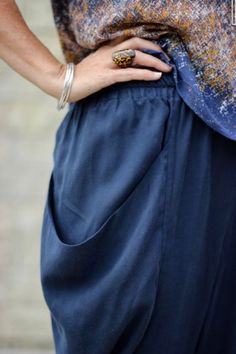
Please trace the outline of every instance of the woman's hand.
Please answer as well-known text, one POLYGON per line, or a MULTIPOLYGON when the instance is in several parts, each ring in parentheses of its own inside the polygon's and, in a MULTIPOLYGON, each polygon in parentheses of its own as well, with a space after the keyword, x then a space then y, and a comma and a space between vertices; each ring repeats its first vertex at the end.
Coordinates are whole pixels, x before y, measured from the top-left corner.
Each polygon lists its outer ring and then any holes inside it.
MULTIPOLYGON (((79 63, 75 66, 75 75, 69 100, 71 102, 79 100, 105 87, 117 82, 133 80, 152 80, 159 79, 161 75, 150 69, 148 67, 163 72, 169 72, 172 68, 154 56, 141 51, 138 49, 145 49, 163 50, 152 41, 137 37, 133 37, 125 40, 120 36, 107 44, 103 45, 87 56, 79 63), (122 68, 118 67, 112 60, 112 51, 128 48, 135 49, 136 55, 133 62, 132 67, 122 68), (145 69, 138 66, 146 67, 145 69)), ((58 99, 62 93, 64 82, 66 65, 60 63, 44 44, 33 34, 25 22, 14 0, 0 0, 0 58, 10 65, 14 70, 48 94, 58 99)))
MULTIPOLYGON (((80 63, 76 65, 75 71, 75 75, 69 100, 71 102, 79 100, 101 89, 117 82, 133 80, 159 80, 163 72, 169 72, 173 69, 161 60, 149 54, 144 53, 138 49, 152 49, 162 51, 161 47, 151 41, 137 37, 134 37, 115 44, 117 40, 102 46, 94 52, 85 57, 80 63), (123 49, 125 48, 135 49, 136 54, 131 67, 123 68, 119 68, 112 59, 112 51, 123 49), (158 70, 159 72, 151 70, 147 68, 139 68, 139 66, 149 67, 158 70)), ((64 71, 61 78, 64 77, 64 71)))

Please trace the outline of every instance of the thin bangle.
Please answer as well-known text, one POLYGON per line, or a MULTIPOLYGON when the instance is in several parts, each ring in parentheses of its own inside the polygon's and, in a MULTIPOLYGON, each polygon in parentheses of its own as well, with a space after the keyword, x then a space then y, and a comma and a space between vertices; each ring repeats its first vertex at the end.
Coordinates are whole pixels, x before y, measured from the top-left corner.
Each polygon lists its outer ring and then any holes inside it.
POLYGON ((66 64, 66 71, 65 78, 64 82, 63 89, 62 93, 58 102, 57 109, 60 110, 64 108, 68 100, 71 90, 74 77, 75 66, 74 63, 70 63, 66 64))

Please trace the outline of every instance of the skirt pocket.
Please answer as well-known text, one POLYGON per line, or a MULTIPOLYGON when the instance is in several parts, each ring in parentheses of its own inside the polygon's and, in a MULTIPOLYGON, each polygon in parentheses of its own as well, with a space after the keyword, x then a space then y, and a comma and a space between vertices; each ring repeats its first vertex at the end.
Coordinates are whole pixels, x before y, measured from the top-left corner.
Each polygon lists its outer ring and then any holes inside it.
POLYGON ((147 328, 151 318, 155 302, 160 266, 165 198, 170 109, 165 99, 139 96, 134 99, 86 101, 75 110, 58 134, 54 154, 55 163, 50 180, 43 221, 41 244, 41 280, 44 296, 51 313, 56 351, 59 354, 89 353, 94 354, 121 352, 125 354, 134 353, 147 328))
POLYGON ((56 350, 57 354, 66 353, 77 354, 78 352, 95 354, 106 353, 111 353, 115 346, 119 347, 126 343, 124 353, 128 354, 134 351, 141 339, 147 327, 151 317, 155 301, 159 272, 164 204, 164 193, 166 174, 166 149, 164 149, 152 163, 142 179, 122 203, 93 234, 87 235, 86 239, 75 244, 65 243, 61 230, 57 228, 54 201, 54 179, 52 174, 50 180, 47 200, 44 214, 41 244, 41 280, 44 296, 51 313, 53 326, 56 350))
POLYGON ((145 97, 139 97, 134 100, 125 100, 121 102, 116 99, 107 101, 101 100, 95 103, 89 100, 80 105, 80 109, 73 116, 69 123, 60 132, 60 138, 57 142, 55 150, 55 164, 53 174, 54 189, 53 198, 53 204, 58 234, 62 242, 69 245, 80 245, 100 233, 110 219, 124 204, 135 190, 149 169, 155 159, 159 156, 165 145, 165 138, 169 112, 169 106, 161 99, 149 99, 145 97))

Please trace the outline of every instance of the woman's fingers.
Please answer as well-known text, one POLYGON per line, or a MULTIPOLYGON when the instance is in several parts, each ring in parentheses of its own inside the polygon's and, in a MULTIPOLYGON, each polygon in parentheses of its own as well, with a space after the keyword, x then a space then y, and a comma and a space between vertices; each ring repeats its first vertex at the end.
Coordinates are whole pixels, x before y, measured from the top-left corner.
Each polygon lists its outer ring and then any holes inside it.
POLYGON ((114 82, 123 82, 131 80, 147 80, 145 81, 152 80, 157 80, 161 78, 162 74, 161 72, 156 72, 146 69, 139 69, 130 67, 122 69, 116 70, 113 71, 113 78, 114 82))
MULTIPOLYGON (((132 66, 137 65, 152 67, 156 69, 164 72, 168 72, 172 70, 172 67, 167 64, 163 61, 150 54, 140 51, 143 49, 151 49, 163 52, 167 58, 166 54, 160 46, 150 40, 148 40, 138 37, 133 37, 128 39, 118 43, 119 44, 113 45, 118 41, 113 41, 106 47, 109 47, 109 51, 114 51, 126 49, 134 49, 136 54, 133 62, 132 66)), ((117 68, 117 65, 111 61, 112 68, 117 68)))
POLYGON ((138 37, 132 37, 124 40, 122 37, 119 37, 112 40, 111 39, 107 45, 107 46, 113 48, 113 50, 119 50, 127 48, 135 49, 139 49, 146 48, 162 51, 163 51, 161 47, 152 41, 150 40, 138 37))
POLYGON ((135 65, 140 65, 150 67, 152 67, 160 71, 168 72, 172 70, 172 67, 167 64, 161 60, 152 55, 145 53, 142 52, 138 50, 135 50, 135 55, 136 53, 133 63, 135 65))
POLYGON ((121 40, 118 44, 114 45, 114 39, 111 43, 101 46, 96 50, 88 55, 76 65, 75 76, 70 96, 70 102, 76 101, 89 95, 117 82, 123 82, 133 80, 158 80, 162 77, 162 72, 168 72, 173 69, 167 64, 153 55, 143 52, 142 49, 151 49, 164 52, 160 46, 149 40, 137 37, 133 37, 127 40, 121 40), (135 49, 135 55, 132 65, 125 68, 118 67, 112 59, 112 51, 121 50, 124 49, 135 49))
POLYGON ((116 47, 112 49, 115 50, 121 50, 126 48, 135 49, 151 49, 161 51, 166 54, 161 47, 157 44, 153 42, 153 41, 138 37, 132 37, 114 46, 116 47))
MULTIPOLYGON (((132 66, 139 65, 156 69, 160 71, 166 72, 170 72, 172 69, 172 67, 165 63, 161 60, 152 55, 145 53, 142 52, 138 50, 135 50, 135 56, 133 60, 132 66)), ((118 68, 116 64, 114 62, 113 66, 114 68, 118 68)))

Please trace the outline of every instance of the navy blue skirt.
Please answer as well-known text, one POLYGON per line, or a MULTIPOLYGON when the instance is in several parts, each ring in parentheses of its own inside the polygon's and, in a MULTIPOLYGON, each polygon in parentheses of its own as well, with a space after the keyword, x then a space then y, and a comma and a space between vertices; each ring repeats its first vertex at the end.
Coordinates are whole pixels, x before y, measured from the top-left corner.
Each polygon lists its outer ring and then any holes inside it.
POLYGON ((43 293, 50 312, 56 354, 236 354, 236 143, 214 131, 195 115, 178 94, 172 74, 163 74, 160 81, 133 81, 118 83, 103 89, 73 104, 57 129, 53 154, 54 164, 50 178, 42 225, 40 270, 43 293))

